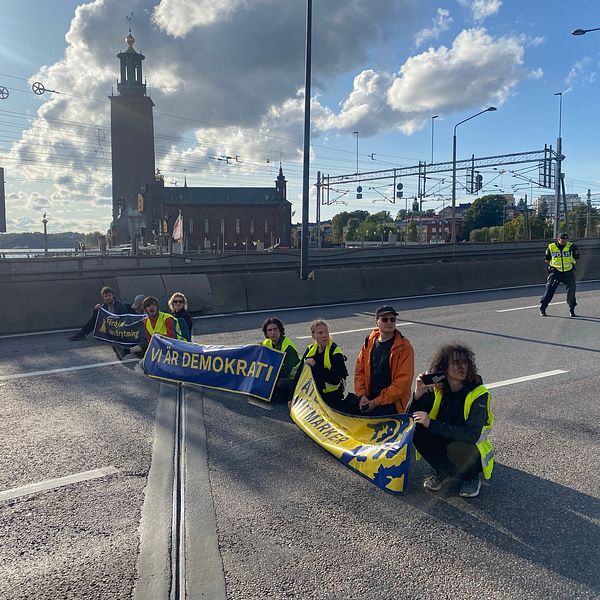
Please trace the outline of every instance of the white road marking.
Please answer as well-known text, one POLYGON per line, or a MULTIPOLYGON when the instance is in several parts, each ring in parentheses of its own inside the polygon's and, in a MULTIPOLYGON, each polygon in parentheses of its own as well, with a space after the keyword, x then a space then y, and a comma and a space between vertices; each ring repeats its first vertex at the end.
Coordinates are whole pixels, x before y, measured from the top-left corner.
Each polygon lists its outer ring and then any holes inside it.
POLYGON ((60 333, 64 333, 78 331, 80 328, 71 328, 67 329, 60 329, 56 330, 42 331, 26 333, 12 334, 8 334, 0 335, 0 339, 16 338, 40 335, 46 335, 60 333))
MULTIPOLYGON (((375 328, 372 325, 371 327, 355 329, 351 330, 346 330, 334 332, 330 332, 331 336, 349 333, 359 332, 366 331, 371 331, 375 328)), ((309 335, 307 336, 295 336, 296 339, 310 339, 313 337, 309 335)), ((395 324, 398 326, 410 325, 414 323, 411 322, 403 322, 395 324)))
POLYGON ((108 366, 139 361, 136 357, 135 359, 115 360, 106 362, 60 368, 52 369, 41 371, 35 371, 23 373, 19 373, 10 375, 4 375, 0 376, 0 381, 4 381, 16 379, 32 377, 36 376, 83 370, 108 366))
MULTIPOLYGON (((522 310, 531 309, 535 308, 539 309, 540 306, 538 302, 538 304, 534 305, 514 308, 498 310, 495 312, 501 313, 522 310)), ((562 301, 558 302, 554 302, 549 304, 549 306, 559 305, 562 304, 566 304, 566 301, 562 301)))
POLYGON ((0 491, 0 502, 14 499, 19 497, 53 489, 69 485, 103 477, 117 473, 119 471, 114 467, 110 466, 53 479, 47 480, 8 490, 0 491))
POLYGON ((527 381, 539 379, 556 375, 567 373, 569 371, 565 370, 558 369, 552 371, 544 372, 526 376, 510 379, 487 384, 484 386, 489 389, 510 385, 527 381))

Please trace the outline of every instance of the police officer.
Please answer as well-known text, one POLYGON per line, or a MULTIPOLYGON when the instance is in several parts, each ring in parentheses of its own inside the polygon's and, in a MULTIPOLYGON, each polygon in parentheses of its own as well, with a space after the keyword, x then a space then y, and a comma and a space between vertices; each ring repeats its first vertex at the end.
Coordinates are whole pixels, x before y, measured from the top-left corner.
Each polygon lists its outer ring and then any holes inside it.
POLYGON ((569 241, 567 233, 561 232, 558 237, 557 241, 550 243, 545 253, 545 261, 548 266, 549 273, 547 280, 545 293, 540 302, 540 315, 546 317, 546 309, 553 297, 556 290, 560 283, 564 283, 567 288, 567 303, 569 306, 570 317, 576 317, 575 311, 576 301, 575 292, 576 294, 575 265, 580 256, 576 245, 569 241))

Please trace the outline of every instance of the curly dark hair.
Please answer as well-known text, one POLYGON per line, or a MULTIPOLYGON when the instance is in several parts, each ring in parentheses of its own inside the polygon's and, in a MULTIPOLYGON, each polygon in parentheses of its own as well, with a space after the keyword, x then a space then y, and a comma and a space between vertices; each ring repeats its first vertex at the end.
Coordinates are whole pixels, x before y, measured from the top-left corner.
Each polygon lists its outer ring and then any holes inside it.
POLYGON ((277 325, 280 331, 280 335, 283 336, 285 335, 285 330, 283 322, 279 319, 275 317, 268 317, 263 323, 262 328, 265 338, 267 338, 267 329, 268 325, 273 324, 277 325))
POLYGON ((460 359, 465 361, 468 365, 466 380, 468 382, 475 382, 481 379, 477 372, 477 367, 474 358, 474 352, 468 347, 462 344, 456 343, 442 345, 432 357, 430 362, 429 371, 433 373, 438 372, 447 372, 448 366, 451 359, 460 359))

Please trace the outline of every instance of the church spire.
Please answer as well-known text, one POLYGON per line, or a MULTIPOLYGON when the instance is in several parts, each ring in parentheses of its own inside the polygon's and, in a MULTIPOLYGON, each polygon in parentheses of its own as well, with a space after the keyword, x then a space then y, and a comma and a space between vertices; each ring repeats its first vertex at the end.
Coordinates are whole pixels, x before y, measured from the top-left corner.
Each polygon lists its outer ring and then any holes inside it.
POLYGON ((135 41, 130 28, 125 40, 128 46, 126 50, 117 55, 120 61, 120 80, 117 84, 117 89, 120 95, 125 95, 146 96, 146 85, 143 81, 142 68, 142 62, 146 57, 132 48, 135 41))
POLYGON ((279 173, 275 182, 276 188, 276 200, 286 200, 286 181, 285 177, 283 173, 282 165, 280 161, 279 173))

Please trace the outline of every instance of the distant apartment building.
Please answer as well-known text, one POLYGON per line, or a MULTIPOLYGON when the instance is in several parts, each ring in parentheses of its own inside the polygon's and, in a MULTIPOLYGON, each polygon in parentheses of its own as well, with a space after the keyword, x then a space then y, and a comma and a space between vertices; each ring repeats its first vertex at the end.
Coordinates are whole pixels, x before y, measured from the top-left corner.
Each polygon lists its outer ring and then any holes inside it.
MULTIPOLYGON (((548 194, 544 195, 540 195, 535 201, 534 206, 537 215, 545 208, 547 217, 553 218, 555 214, 556 199, 554 194, 548 194)), ((566 194, 565 198, 567 207, 567 210, 571 210, 575 206, 580 205, 584 203, 578 194, 566 194)), ((563 214, 562 197, 561 199, 561 205, 559 208, 559 214, 563 214)))

